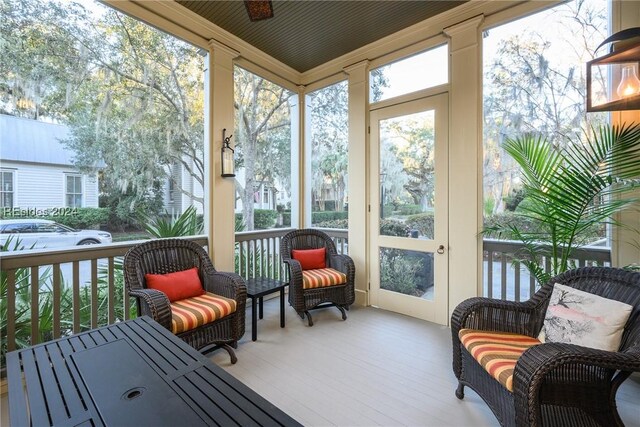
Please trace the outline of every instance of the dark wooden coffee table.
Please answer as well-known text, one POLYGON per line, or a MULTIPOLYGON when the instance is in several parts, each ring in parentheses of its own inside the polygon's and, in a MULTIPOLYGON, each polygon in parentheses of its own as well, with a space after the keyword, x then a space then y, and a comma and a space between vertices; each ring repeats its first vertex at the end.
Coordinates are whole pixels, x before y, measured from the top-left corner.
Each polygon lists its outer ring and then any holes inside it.
POLYGON ((285 311, 284 307, 285 297, 285 288, 289 284, 275 279, 261 277, 256 278, 251 278, 246 280, 247 293, 247 297, 251 298, 252 302, 252 340, 257 341, 257 325, 258 315, 261 320, 263 317, 263 297, 272 293, 280 291, 280 324, 281 328, 285 328, 285 311), (259 304, 259 315, 257 314, 256 305, 257 301, 259 304))
POLYGON ((41 344, 7 354, 7 368, 10 424, 16 426, 118 426, 122 425, 149 426, 195 426, 228 425, 257 426, 300 425, 290 417, 147 316, 41 344))

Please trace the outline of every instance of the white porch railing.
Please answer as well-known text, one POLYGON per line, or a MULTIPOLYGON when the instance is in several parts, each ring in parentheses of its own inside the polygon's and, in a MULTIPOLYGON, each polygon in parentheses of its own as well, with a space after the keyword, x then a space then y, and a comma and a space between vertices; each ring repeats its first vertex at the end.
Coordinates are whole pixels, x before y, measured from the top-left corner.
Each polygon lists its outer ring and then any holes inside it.
MULTIPOLYGON (((280 280, 287 281, 288 277, 280 256, 280 243, 283 236, 294 229, 288 228, 286 229, 276 229, 241 232, 236 233, 235 262, 235 271, 244 278, 267 277, 280 280)), ((346 254, 348 250, 348 230, 340 229, 321 229, 330 236, 335 243, 338 253, 346 254)))
MULTIPOLYGON (((3 366, 5 352, 94 328, 135 317, 135 304, 126 293, 122 271, 122 258, 129 249, 142 241, 128 241, 128 242, 57 249, 45 249, 1 252, 1 265, 0 319, 3 366)), ((245 278, 263 276, 287 280, 279 252, 279 246, 282 236, 292 229, 277 229, 236 233, 236 271, 245 278)), ((347 252, 347 230, 325 230, 333 237, 339 252, 347 252)), ((203 246, 208 246, 208 236, 202 235, 187 238, 203 246)))
MULTIPOLYGON (((122 269, 122 257, 130 248, 144 241, 128 241, 128 242, 57 249, 44 249, 3 252, 1 258, 1 276, 3 307, 7 311, 2 313, 3 351, 11 351, 20 346, 31 345, 112 323, 132 317, 132 303, 124 288, 122 269)), ((208 246, 207 236, 201 235, 188 238, 203 246, 208 246)))
MULTIPOLYGON (((122 273, 122 256, 132 247, 142 241, 128 242, 50 250, 45 249, 2 253, 1 260, 2 353, 8 351, 108 324, 135 316, 135 306, 125 292, 122 273)), ((521 243, 486 239, 484 243, 484 296, 514 300, 526 300, 536 289, 535 281, 521 265, 512 265, 513 254, 522 248, 521 243)), ((280 258, 279 249, 282 236, 292 229, 277 229, 236 233, 236 272, 245 278, 261 276, 287 280, 286 273, 280 258)), ((575 251, 576 265, 610 265, 610 250, 603 247, 587 247, 575 251)), ((348 253, 348 231, 338 229, 324 229, 334 240, 339 253, 348 253)), ((207 237, 203 235, 188 238, 204 246, 208 245, 207 237)))
MULTIPOLYGON (((537 285, 534 278, 522 264, 514 260, 514 254, 518 253, 523 247, 522 242, 490 239, 485 239, 483 243, 484 259, 483 295, 490 298, 496 298, 515 301, 523 301, 528 299, 536 290, 537 285)), ((599 246, 589 246, 574 250, 574 261, 578 267, 589 266, 611 266, 610 248, 599 246)), ((548 272, 550 268, 550 259, 544 259, 544 261, 548 272)))

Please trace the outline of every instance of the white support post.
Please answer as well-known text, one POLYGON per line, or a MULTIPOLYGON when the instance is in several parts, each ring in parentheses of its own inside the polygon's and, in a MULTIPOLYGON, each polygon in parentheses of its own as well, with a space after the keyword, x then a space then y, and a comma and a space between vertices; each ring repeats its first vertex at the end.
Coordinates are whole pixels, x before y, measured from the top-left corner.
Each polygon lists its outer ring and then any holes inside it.
MULTIPOLYGON (((213 40, 208 43, 210 48, 209 63, 209 95, 210 114, 208 142, 209 148, 206 160, 210 164, 208 181, 210 192, 207 221, 208 221, 209 253, 216 269, 222 271, 234 271, 235 222, 234 211, 235 189, 235 182, 233 178, 223 178, 221 168, 222 133, 225 128, 227 136, 235 133, 234 114, 234 86, 233 61, 239 54, 234 50, 213 40)), ((231 141, 231 145, 235 146, 235 136, 231 141)))
POLYGON ((479 234, 482 228, 482 132, 481 109, 482 103, 481 35, 480 26, 483 21, 483 16, 478 16, 444 29, 444 33, 450 38, 450 44, 449 159, 449 314, 464 299, 476 296, 482 292, 482 236, 479 234))
POLYGON ((367 224, 369 220, 368 203, 367 162, 368 157, 367 150, 368 129, 369 61, 365 60, 347 67, 343 70, 348 74, 348 108, 349 140, 348 169, 349 185, 348 204, 349 217, 348 222, 349 230, 348 234, 349 254, 355 264, 356 275, 355 279, 356 297, 356 305, 369 305, 369 291, 367 271, 367 224))

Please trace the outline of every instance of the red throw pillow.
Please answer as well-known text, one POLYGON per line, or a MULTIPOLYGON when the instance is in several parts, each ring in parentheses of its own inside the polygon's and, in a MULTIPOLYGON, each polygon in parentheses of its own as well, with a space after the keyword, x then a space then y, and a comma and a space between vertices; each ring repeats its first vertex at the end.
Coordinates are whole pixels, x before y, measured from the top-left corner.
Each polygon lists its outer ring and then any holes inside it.
POLYGON ((201 295, 205 293, 198 274, 198 268, 195 267, 190 269, 166 274, 145 274, 145 279, 147 288, 158 290, 166 294, 170 302, 171 302, 201 295))
POLYGON ((325 257, 326 250, 324 247, 319 249, 297 250, 292 250, 292 258, 299 261, 303 270, 320 269, 326 268, 325 257))

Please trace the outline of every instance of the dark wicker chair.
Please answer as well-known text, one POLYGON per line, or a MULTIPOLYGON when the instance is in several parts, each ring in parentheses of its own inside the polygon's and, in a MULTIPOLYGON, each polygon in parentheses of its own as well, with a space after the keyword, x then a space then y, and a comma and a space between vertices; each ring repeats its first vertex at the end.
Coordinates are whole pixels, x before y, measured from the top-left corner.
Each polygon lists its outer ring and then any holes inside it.
POLYGON ((200 245, 184 239, 159 239, 146 242, 129 249, 124 258, 124 271, 126 288, 129 295, 136 298, 138 315, 147 315, 171 331, 172 314, 169 301, 166 295, 160 291, 146 288, 145 274, 165 274, 197 267, 204 289, 209 292, 235 300, 237 304, 235 312, 215 321, 176 335, 187 343, 198 350, 205 352, 223 347, 229 354, 233 365, 238 360, 232 347, 237 348, 237 342, 243 336, 245 328, 246 287, 243 279, 235 273, 216 272, 208 255, 200 245))
POLYGON ((343 320, 347 319, 346 312, 355 299, 354 283, 355 275, 355 269, 353 261, 350 257, 338 254, 334 243, 326 233, 313 229, 303 229, 290 232, 283 236, 280 246, 282 260, 288 266, 290 278, 289 291, 289 302, 303 320, 307 316, 309 326, 313 326, 313 320, 308 310, 329 306, 335 306, 341 311, 343 320), (341 272, 347 276, 347 284, 309 289, 303 289, 302 270, 299 262, 291 257, 291 250, 317 249, 326 247, 326 266, 341 272))
POLYGON ((460 399, 464 397, 464 386, 469 386, 481 396, 504 426, 604 426, 623 425, 616 408, 615 395, 618 388, 631 373, 640 371, 640 273, 605 267, 585 267, 558 275, 545 285, 528 301, 519 303, 483 298, 471 298, 458 305, 452 316, 451 323, 453 342, 453 370, 460 383, 455 395, 460 399), (516 365, 513 377, 513 394, 487 373, 462 345, 458 336, 459 329, 466 328, 480 330, 510 332, 536 337, 541 330, 553 283, 560 283, 580 290, 627 303, 634 307, 624 331, 620 350, 616 353, 568 344, 546 343, 534 346, 523 353, 516 365))

